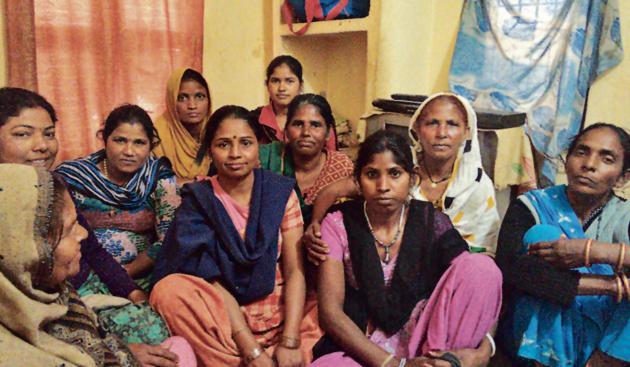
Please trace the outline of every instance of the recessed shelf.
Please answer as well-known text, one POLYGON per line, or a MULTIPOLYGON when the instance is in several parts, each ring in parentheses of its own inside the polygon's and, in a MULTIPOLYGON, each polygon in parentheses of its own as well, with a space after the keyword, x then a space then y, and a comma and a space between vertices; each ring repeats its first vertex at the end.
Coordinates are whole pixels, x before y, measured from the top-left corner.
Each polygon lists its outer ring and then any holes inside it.
MULTIPOLYGON (((305 34, 301 36, 297 36, 290 31, 287 24, 281 23, 279 27, 279 35, 283 37, 302 37, 316 35, 337 34, 342 33, 368 31, 370 24, 370 20, 369 16, 364 18, 333 20, 312 22, 305 34)), ((293 29, 297 31, 307 23, 293 23, 293 29)))
MULTIPOLYGON (((298 36, 292 33, 284 21, 280 10, 284 0, 272 0, 272 47, 274 55, 288 54, 296 57, 303 65, 304 91, 325 95, 337 116, 349 119, 355 132, 360 118, 370 108, 373 97, 380 26, 380 16, 381 0, 370 0, 370 14, 363 18, 341 19, 312 22, 304 35, 298 36)), ((293 23, 293 29, 297 31, 307 23, 293 23)))

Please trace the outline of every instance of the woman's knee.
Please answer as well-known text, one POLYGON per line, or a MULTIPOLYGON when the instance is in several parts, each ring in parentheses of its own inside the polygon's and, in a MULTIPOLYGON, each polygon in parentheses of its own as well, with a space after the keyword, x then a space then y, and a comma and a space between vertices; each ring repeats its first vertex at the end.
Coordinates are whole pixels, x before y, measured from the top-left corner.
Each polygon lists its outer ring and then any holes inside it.
POLYGON ((180 303, 178 300, 188 298, 187 295, 190 291, 191 285, 187 275, 181 274, 171 274, 156 283, 152 290, 149 298, 149 302, 152 307, 162 310, 169 307, 180 303))
POLYGON ((452 264, 457 273, 461 274, 462 278, 462 281, 478 285, 480 284, 485 286, 492 285, 499 287, 502 285, 502 273, 492 258, 486 255, 481 254, 463 253, 454 260, 452 264))

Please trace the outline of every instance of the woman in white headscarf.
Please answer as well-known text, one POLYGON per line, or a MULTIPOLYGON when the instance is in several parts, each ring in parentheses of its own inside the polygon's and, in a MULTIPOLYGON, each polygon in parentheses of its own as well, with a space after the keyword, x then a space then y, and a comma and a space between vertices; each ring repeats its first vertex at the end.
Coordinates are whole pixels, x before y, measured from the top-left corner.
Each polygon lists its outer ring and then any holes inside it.
POLYGON ((438 93, 427 98, 417 110, 410 121, 409 134, 412 140, 419 170, 420 181, 411 194, 417 199, 429 201, 449 216, 455 227, 468 243, 470 251, 485 253, 494 256, 500 222, 496 207, 493 183, 482 168, 477 129, 477 117, 469 102, 463 97, 450 93, 438 93))
MULTIPOLYGON (((495 253, 500 221, 496 206, 493 184, 482 168, 477 132, 477 117, 469 102, 461 96, 451 93, 438 93, 428 97, 416 111, 410 121, 409 132, 414 148, 419 180, 410 193, 413 198, 428 201, 448 215, 454 226, 468 243, 470 252, 486 253, 492 257, 495 253)), ((319 225, 328 208, 340 197, 353 196, 358 194, 358 189, 350 178, 331 185, 320 193, 315 203, 311 225, 305 234, 309 261, 318 264, 326 258, 327 247, 319 238, 319 225)))

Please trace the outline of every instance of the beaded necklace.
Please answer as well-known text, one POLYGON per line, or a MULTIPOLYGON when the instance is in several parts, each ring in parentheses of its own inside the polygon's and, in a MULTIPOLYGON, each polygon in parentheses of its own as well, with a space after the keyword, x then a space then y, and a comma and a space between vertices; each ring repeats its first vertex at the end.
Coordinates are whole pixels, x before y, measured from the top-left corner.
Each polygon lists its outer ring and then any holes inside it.
POLYGON ((363 208, 365 217, 370 231, 375 240, 378 245, 384 248, 385 253, 385 257, 383 261, 386 265, 391 261, 390 254, 390 247, 394 245, 397 242, 402 231, 402 226, 405 208, 404 203, 402 206, 397 230, 393 239, 389 243, 385 243, 378 239, 375 234, 368 215, 367 210, 366 202, 364 202, 363 208))

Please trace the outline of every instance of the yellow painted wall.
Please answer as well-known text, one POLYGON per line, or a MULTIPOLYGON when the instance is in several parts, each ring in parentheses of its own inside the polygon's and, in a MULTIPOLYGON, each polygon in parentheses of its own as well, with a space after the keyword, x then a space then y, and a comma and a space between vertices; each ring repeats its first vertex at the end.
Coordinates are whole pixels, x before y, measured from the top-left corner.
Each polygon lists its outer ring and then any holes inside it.
POLYGON ((203 74, 207 78, 211 90, 213 110, 225 104, 233 104, 242 105, 249 108, 263 104, 266 100, 266 90, 264 86, 265 72, 266 65, 270 57, 271 23, 264 20, 270 18, 270 0, 206 0, 204 7, 204 20, 205 24, 204 39, 203 74))
POLYGON ((626 0, 619 1, 620 12, 622 41, 625 49, 624 59, 619 65, 612 69, 595 81, 590 90, 587 110, 586 125, 602 121, 616 124, 630 130, 630 1, 626 0))
POLYGON ((430 57, 431 39, 433 32, 433 14, 436 1, 415 0, 397 1, 386 0, 381 2, 380 32, 379 39, 375 88, 375 96, 382 98, 388 97, 391 93, 400 93, 425 94, 429 91, 428 87, 430 76, 430 57))
POLYGON ((454 49, 457 33, 459 29, 459 19, 464 0, 457 0, 439 1, 435 1, 433 23, 433 36, 431 37, 430 66, 430 70, 429 85, 431 93, 448 90, 448 75, 450 67, 450 62, 454 49))
POLYGON ((377 97, 386 97, 393 93, 429 94, 447 89, 448 71, 458 29, 463 0, 408 0, 404 1, 382 1, 381 28, 377 72, 376 93, 377 97))

